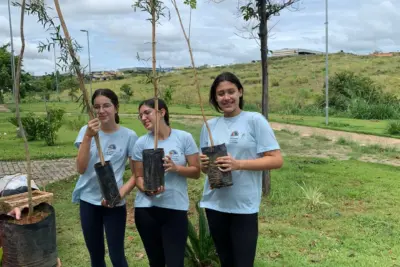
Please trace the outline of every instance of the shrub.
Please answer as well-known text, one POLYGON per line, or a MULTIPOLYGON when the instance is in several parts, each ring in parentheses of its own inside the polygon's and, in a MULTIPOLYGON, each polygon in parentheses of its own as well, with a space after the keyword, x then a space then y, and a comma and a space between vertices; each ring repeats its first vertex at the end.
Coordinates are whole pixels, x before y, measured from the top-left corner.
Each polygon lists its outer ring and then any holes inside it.
POLYGON ((123 92, 123 94, 121 95, 123 99, 125 99, 128 103, 130 100, 130 99, 133 95, 133 91, 130 85, 126 83, 124 84, 120 87, 121 92, 123 92))
POLYGON ((170 105, 172 101, 174 90, 172 87, 173 86, 169 86, 165 88, 162 93, 162 97, 164 101, 165 101, 167 105, 170 105))
MULTIPOLYGON (((342 72, 336 73, 333 77, 329 79, 329 103, 330 107, 334 107, 339 110, 347 110, 351 103, 352 99, 360 99, 364 100, 368 103, 378 103, 382 100, 382 95, 383 93, 381 87, 375 84, 374 81, 369 78, 354 74, 353 72, 344 71, 342 72)), ((323 93, 322 98, 325 94, 325 84, 324 84, 322 92, 323 93)), ((324 104, 326 99, 322 99, 324 104)))
POLYGON ((199 207, 199 203, 196 203, 196 208, 198 215, 198 226, 196 227, 192 224, 190 220, 188 226, 188 240, 186 245, 185 256, 194 266, 198 267, 215 266, 219 266, 218 264, 219 260, 216 251, 208 226, 206 216, 204 210, 199 207), (198 233, 196 230, 197 227, 198 233))
POLYGON ((87 119, 83 115, 79 115, 78 117, 71 120, 66 120, 66 125, 68 128, 69 129, 76 132, 80 130, 82 126, 86 125, 87 123, 87 119))
MULTIPOLYGON (((30 112, 24 117, 21 116, 21 122, 23 127, 25 131, 26 137, 28 141, 33 141, 38 139, 38 134, 37 136, 38 128, 38 122, 39 118, 32 112, 30 112)), ((17 127, 19 127, 18 122, 16 117, 9 117, 7 120, 12 124, 17 127)))
POLYGON ((38 118, 37 125, 37 133, 40 139, 44 139, 46 143, 49 147, 50 146, 54 145, 57 138, 57 133, 60 128, 61 128, 63 121, 63 117, 65 113, 65 109, 59 109, 53 108, 55 109, 49 109, 47 112, 47 116, 45 117, 38 118))
POLYGON ((271 80, 271 84, 274 88, 275 87, 279 86, 279 81, 275 79, 273 79, 271 80))
POLYGON ((398 120, 396 121, 390 121, 387 126, 386 131, 388 134, 395 135, 400 135, 400 121, 398 120))
POLYGON ((360 119, 372 119, 383 120, 395 118, 398 116, 398 112, 394 106, 381 103, 375 104, 370 104, 366 101, 362 99, 353 99, 349 107, 349 113, 353 118, 360 119))

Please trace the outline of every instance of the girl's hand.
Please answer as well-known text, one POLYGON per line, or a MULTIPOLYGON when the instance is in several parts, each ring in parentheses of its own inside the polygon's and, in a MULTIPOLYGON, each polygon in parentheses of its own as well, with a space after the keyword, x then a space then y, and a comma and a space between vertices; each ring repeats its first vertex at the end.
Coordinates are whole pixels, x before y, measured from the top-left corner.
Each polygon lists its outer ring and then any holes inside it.
POLYGON ((164 164, 163 165, 165 169, 166 172, 178 172, 178 167, 171 158, 171 156, 170 155, 166 155, 163 159, 164 160, 164 164))
POLYGON ((230 154, 227 155, 229 156, 219 157, 215 161, 217 165, 219 170, 223 172, 238 170, 240 169, 240 165, 239 161, 238 161, 233 158, 232 158, 230 154))
POLYGON ((143 177, 136 177, 136 186, 140 191, 144 193, 148 196, 153 196, 161 193, 165 191, 165 190, 164 186, 159 187, 157 191, 145 191, 144 185, 144 181, 143 177))
POLYGON ((90 137, 92 137, 96 135, 99 132, 100 128, 100 122, 98 118, 94 118, 96 119, 91 120, 88 122, 88 126, 86 131, 86 135, 90 137))
POLYGON ((201 168, 204 169, 208 169, 209 165, 209 159, 207 155, 201 154, 200 155, 200 160, 201 168))

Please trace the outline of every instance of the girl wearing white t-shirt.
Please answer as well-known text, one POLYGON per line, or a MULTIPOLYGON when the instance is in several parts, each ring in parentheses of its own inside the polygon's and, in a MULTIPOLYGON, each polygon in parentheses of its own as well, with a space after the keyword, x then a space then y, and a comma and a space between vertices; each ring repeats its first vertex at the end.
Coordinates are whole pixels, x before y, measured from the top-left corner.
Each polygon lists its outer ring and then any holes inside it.
POLYGON ((97 118, 89 121, 88 124, 82 127, 75 141, 75 146, 79 149, 76 162, 78 171, 80 175, 73 192, 72 201, 80 204, 80 216, 81 224, 86 245, 90 255, 92 267, 105 267, 105 256, 104 231, 107 239, 109 253, 111 261, 114 267, 128 267, 124 251, 124 244, 126 220, 127 215, 125 202, 123 199, 115 208, 109 208, 103 198, 94 167, 96 163, 100 162, 94 138, 95 134, 99 134, 100 142, 103 152, 105 161, 111 162, 115 177, 119 190, 122 199, 133 189, 135 180, 133 176, 124 186, 123 183, 123 176, 128 158, 135 143, 138 138, 134 131, 119 125, 119 120, 118 111, 119 105, 117 96, 111 89, 97 89, 92 96, 92 105, 97 114, 97 118))
POLYGON ((159 98, 158 110, 155 109, 155 99, 148 99, 139 104, 139 119, 149 132, 138 139, 133 150, 132 159, 134 163, 136 185, 139 190, 136 195, 135 206, 135 222, 145 248, 149 261, 149 266, 160 267, 168 266, 179 267, 184 267, 184 259, 185 249, 188 233, 188 217, 189 201, 187 189, 187 178, 200 178, 200 166, 197 146, 191 134, 185 131, 175 129, 170 127, 168 108, 165 102, 159 98), (154 133, 156 121, 156 112, 159 112, 158 148, 164 148, 165 188, 161 188, 156 192, 149 193, 144 191, 143 168, 143 162, 142 153, 144 149, 154 149, 154 133))
MULTIPOLYGON (((225 72, 216 77, 211 87, 209 97, 210 102, 218 112, 222 112, 223 116, 214 118, 208 121, 215 146, 225 143, 227 148, 228 156, 217 158, 215 163, 223 170, 232 172, 233 186, 216 189, 210 189, 210 185, 206 176, 203 195, 200 206, 206 209, 206 213, 210 230, 222 267, 251 267, 254 263, 258 234, 258 213, 261 200, 262 188, 262 171, 280 168, 283 163, 279 145, 266 118, 257 112, 243 111, 243 99, 244 89, 238 78, 233 73, 225 72)), ((204 124, 200 136, 200 148, 211 146, 207 130, 204 124)), ((206 174, 209 164, 209 158, 205 155, 200 155, 202 170, 206 174)))

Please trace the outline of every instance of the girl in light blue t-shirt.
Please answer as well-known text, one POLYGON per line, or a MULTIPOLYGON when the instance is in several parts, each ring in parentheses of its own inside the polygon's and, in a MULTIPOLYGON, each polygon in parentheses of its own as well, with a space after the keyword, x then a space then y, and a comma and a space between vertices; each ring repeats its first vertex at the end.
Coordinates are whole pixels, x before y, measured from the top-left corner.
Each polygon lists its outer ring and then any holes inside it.
POLYGON ((133 189, 135 181, 133 177, 123 186, 123 176, 125 169, 125 165, 135 143, 138 138, 135 132, 129 129, 119 125, 119 120, 118 111, 119 105, 117 96, 111 89, 97 89, 92 96, 92 105, 97 114, 97 118, 89 121, 88 124, 82 127, 75 141, 75 145, 78 149, 77 162, 77 169, 80 175, 75 187, 72 198, 73 202, 80 204, 80 217, 83 234, 88 251, 90 255, 92 267, 106 267, 104 258, 105 254, 104 233, 105 231, 107 240, 110 258, 114 267, 128 267, 124 251, 124 244, 126 220, 127 215, 125 201, 123 201, 114 208, 109 208, 106 203, 102 198, 101 190, 97 180, 97 176, 94 167, 96 163, 100 162, 95 141, 93 137, 98 133, 105 161, 111 162, 121 197, 123 198, 133 189))
MULTIPOLYGON (((280 168, 283 163, 279 145, 267 120, 260 113, 243 111, 243 87, 237 77, 233 73, 225 72, 216 77, 211 87, 209 98, 210 102, 218 112, 223 112, 223 116, 214 118, 208 121, 214 145, 225 144, 227 148, 228 156, 217 158, 215 163, 224 171, 232 171, 233 186, 216 189, 210 189, 207 176, 205 182, 203 196, 199 206, 205 208, 210 230, 222 267, 243 266, 253 266, 255 257, 258 234, 258 213, 261 200, 262 186, 262 171, 280 168)), ((200 147, 207 147, 211 146, 207 129, 204 124, 200 137, 200 147)), ((205 155, 200 155, 202 170, 206 174, 209 164, 209 158, 205 155)))
POLYGON ((164 101, 159 99, 158 110, 155 110, 155 99, 148 99, 139 104, 139 119, 149 132, 139 138, 134 147, 132 158, 134 165, 136 181, 136 185, 139 190, 136 195, 135 206, 135 222, 145 248, 149 261, 149 266, 166 266, 183 267, 186 241, 188 234, 188 215, 189 201, 187 189, 187 178, 199 178, 200 170, 197 146, 191 134, 185 131, 170 128, 168 108, 164 101), (164 148, 165 188, 159 188, 158 192, 145 193, 143 183, 143 165, 142 153, 144 149, 154 149, 154 133, 156 122, 156 112, 159 112, 158 148, 164 148))

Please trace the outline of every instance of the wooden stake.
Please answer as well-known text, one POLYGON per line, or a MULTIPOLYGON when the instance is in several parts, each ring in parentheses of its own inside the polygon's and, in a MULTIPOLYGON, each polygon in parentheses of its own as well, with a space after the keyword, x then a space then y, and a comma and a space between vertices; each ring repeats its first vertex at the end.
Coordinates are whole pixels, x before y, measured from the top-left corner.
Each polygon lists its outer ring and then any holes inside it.
MULTIPOLYGON (((76 56, 72 43, 71 38, 64 19, 58 0, 54 0, 55 7, 66 39, 67 41, 68 49, 71 57, 73 61, 74 68, 77 74, 81 91, 82 91, 84 101, 86 106, 86 110, 91 120, 95 118, 89 100, 88 93, 85 87, 84 82, 84 78, 79 68, 80 64, 76 56)), ((104 156, 102 151, 98 133, 94 136, 101 164, 104 166, 105 164, 104 156)))

